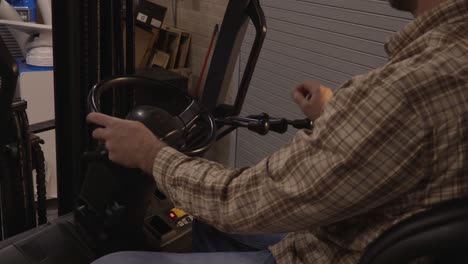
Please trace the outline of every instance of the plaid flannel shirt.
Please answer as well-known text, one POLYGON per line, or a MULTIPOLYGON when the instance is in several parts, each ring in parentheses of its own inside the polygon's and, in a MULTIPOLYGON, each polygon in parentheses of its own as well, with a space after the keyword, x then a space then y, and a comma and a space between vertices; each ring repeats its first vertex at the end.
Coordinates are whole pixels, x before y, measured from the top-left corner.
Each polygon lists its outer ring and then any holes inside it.
POLYGON ((448 0, 433 10, 417 18, 390 39, 386 46, 390 59, 386 65, 361 76, 357 76, 346 82, 326 105, 313 130, 300 130, 290 143, 251 168, 229 169, 211 161, 188 157, 168 147, 161 150, 154 161, 153 174, 160 189, 168 195, 177 206, 223 231, 234 233, 264 233, 289 232, 289 236, 270 248, 278 263, 357 263, 367 245, 392 225, 418 212, 426 210, 436 203, 468 195, 468 0, 448 0))

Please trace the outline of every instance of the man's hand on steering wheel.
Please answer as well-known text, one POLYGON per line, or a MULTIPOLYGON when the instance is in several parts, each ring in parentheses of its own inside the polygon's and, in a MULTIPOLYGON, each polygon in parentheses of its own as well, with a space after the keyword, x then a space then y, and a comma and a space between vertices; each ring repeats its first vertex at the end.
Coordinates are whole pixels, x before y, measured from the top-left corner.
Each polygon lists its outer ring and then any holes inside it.
POLYGON ((128 168, 138 168, 147 174, 151 175, 155 157, 162 148, 168 146, 160 140, 147 128, 141 122, 125 120, 99 113, 90 113, 87 117, 87 122, 100 126, 100 128, 95 129, 92 134, 95 139, 104 141, 106 150, 108 151, 108 158, 112 161, 128 168))

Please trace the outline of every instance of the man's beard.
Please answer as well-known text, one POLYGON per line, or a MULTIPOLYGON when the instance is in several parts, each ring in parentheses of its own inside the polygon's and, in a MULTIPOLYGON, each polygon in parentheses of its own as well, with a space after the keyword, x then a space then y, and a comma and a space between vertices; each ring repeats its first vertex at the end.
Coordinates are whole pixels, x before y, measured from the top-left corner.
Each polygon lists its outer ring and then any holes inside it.
POLYGON ((413 0, 389 0, 390 3, 393 8, 403 11, 411 12, 414 11, 415 7, 415 1, 413 0))

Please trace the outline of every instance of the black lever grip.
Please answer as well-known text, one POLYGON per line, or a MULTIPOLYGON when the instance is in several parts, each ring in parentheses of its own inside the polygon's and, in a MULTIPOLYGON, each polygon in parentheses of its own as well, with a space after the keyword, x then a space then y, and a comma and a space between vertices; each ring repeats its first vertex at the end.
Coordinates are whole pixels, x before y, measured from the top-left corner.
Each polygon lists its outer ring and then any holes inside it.
POLYGON ((251 131, 255 132, 261 135, 265 135, 270 131, 268 122, 258 120, 260 121, 254 121, 248 122, 247 128, 251 131))
POLYGON ((270 119, 269 122, 269 129, 274 132, 282 134, 286 132, 288 129, 288 123, 286 119, 270 119))
POLYGON ((311 121, 308 119, 297 119, 295 120, 288 120, 288 124, 293 126, 294 128, 301 129, 312 129, 313 125, 312 121, 311 121))

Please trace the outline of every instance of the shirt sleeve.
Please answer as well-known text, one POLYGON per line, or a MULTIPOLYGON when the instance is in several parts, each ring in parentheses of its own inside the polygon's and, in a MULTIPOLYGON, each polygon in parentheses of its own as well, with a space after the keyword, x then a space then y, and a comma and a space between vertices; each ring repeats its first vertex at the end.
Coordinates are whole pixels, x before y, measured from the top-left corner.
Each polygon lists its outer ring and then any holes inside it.
POLYGON ((190 158, 169 147, 162 149, 155 159, 153 170, 153 174, 160 189, 169 196, 175 205, 223 231, 234 233, 242 233, 253 232, 257 233, 290 232, 310 229, 318 226, 330 224, 368 211, 396 198, 417 184, 423 178, 421 173, 424 132, 423 122, 411 105, 406 102, 403 95, 393 91, 386 86, 368 90, 355 85, 350 80, 334 97, 326 106, 322 115, 316 122, 313 131, 305 130, 299 131, 292 142, 251 168, 239 169, 230 169, 213 162, 198 158, 190 158))

